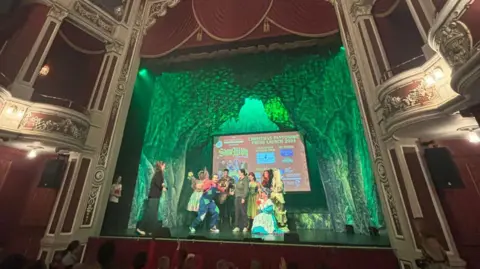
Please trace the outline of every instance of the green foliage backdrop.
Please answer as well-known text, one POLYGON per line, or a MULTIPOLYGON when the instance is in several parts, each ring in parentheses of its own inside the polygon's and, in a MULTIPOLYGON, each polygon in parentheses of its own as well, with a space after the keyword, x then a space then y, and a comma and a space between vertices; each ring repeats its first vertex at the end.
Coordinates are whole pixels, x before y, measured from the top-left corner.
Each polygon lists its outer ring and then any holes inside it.
MULTIPOLYGON (((155 159, 167 161, 166 180, 169 188, 166 198, 165 223, 170 226, 181 225, 183 206, 181 197, 186 188, 185 179, 188 152, 199 147, 205 147, 211 140, 212 135, 222 133, 251 132, 277 128, 282 130, 295 128, 306 134, 316 157, 334 229, 341 231, 346 223, 355 225, 356 230, 365 233, 370 225, 380 225, 382 221, 368 149, 344 50, 338 46, 331 48, 319 47, 281 52, 262 53, 214 60, 198 61, 170 66, 154 78, 154 87, 137 182, 130 219, 130 226, 140 217, 141 202, 145 198, 155 159), (249 116, 252 122, 239 129, 238 121, 245 115, 256 112, 240 110, 246 99, 263 105, 267 119, 263 116, 249 116), (264 122, 258 123, 255 118, 264 122)), ((137 79, 144 79, 141 74, 137 79)))

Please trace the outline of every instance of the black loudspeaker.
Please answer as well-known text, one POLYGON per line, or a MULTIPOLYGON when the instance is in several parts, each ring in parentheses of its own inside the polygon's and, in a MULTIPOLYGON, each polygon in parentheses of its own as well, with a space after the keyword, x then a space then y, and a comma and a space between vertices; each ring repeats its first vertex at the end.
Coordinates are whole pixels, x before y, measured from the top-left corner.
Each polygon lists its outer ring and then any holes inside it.
POLYGON ((163 227, 158 227, 153 234, 153 237, 156 238, 171 238, 171 233, 169 228, 163 227))
POLYGON ((293 232, 289 232, 284 234, 284 242, 287 243, 300 243, 300 241, 298 233, 293 232))
POLYGON ((68 159, 65 157, 58 157, 60 158, 49 160, 47 161, 44 168, 40 181, 38 185, 39 188, 44 188, 59 189, 61 186, 68 159))
POLYGON ((450 151, 446 148, 440 147, 438 148, 429 148, 425 149, 424 156, 433 182, 436 188, 441 189, 447 189, 464 188, 464 185, 460 175, 457 167, 453 160, 450 151))

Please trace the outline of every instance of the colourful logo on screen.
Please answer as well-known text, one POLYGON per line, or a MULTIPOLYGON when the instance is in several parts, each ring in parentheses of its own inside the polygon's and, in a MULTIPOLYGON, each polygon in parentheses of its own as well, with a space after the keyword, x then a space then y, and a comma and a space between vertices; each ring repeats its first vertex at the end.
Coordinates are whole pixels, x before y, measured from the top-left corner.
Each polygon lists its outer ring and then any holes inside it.
POLYGON ((280 155, 283 157, 291 157, 295 154, 293 154, 293 149, 280 149, 280 155))
POLYGON ((275 152, 260 152, 262 153, 257 153, 256 157, 257 161, 257 164, 271 164, 275 163, 275 152))
POLYGON ((223 143, 220 139, 216 144, 215 146, 218 148, 222 148, 223 144, 223 143))

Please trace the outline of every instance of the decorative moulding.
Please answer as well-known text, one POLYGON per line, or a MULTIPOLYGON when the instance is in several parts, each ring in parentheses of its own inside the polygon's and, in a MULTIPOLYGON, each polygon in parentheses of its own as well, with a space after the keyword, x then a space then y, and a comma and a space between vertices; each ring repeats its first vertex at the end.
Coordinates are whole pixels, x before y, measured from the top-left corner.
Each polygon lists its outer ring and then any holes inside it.
POLYGON ((93 4, 82 1, 76 1, 73 6, 73 12, 79 16, 101 32, 110 36, 114 35, 116 27, 119 24, 112 18, 111 18, 96 8, 93 4))
POLYGON ((450 66, 455 70, 467 62, 473 55, 473 38, 467 25, 460 20, 464 14, 469 8, 472 1, 470 0, 461 0, 459 1, 449 1, 440 12, 430 30, 428 38, 429 45, 435 50, 440 53, 450 66))
POLYGON ((148 30, 148 29, 156 23, 156 19, 160 17, 162 17, 166 15, 169 8, 172 8, 176 6, 180 1, 181 0, 159 0, 161 1, 156 1, 150 4, 150 7, 148 12, 148 16, 146 17, 146 21, 144 29, 144 33, 145 35, 148 30))
POLYGON ((14 133, 21 136, 33 138, 39 141, 48 141, 81 149, 84 145, 90 128, 90 121, 88 117, 80 113, 73 110, 57 106, 45 104, 34 103, 12 97, 5 89, 0 88, 0 132, 5 132, 14 133))

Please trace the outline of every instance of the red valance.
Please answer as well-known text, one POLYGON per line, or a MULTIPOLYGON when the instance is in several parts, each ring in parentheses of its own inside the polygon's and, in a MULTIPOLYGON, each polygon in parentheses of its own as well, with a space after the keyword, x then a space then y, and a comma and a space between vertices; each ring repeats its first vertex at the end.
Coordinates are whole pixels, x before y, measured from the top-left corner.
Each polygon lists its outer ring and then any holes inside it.
POLYGON ((143 42, 142 57, 153 58, 163 56, 178 48, 209 46, 226 42, 239 41, 294 34, 307 37, 321 37, 333 34, 338 31, 338 25, 334 7, 325 0, 183 0, 175 7, 169 10, 165 17, 161 17, 149 30, 143 42))

